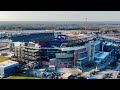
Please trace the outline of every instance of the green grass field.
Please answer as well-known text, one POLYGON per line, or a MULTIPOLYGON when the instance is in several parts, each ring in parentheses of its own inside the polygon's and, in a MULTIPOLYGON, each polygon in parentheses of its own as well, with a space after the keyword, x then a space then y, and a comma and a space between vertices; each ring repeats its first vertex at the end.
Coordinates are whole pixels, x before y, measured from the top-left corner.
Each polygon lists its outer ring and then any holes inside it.
MULTIPOLYGON (((21 74, 16 74, 12 76, 10 76, 4 79, 39 79, 41 78, 31 77, 24 74, 19 73, 21 74)), ((3 61, 11 60, 9 57, 1 56, 0 57, 0 62, 5 62, 3 61)))
POLYGON ((19 73, 21 74, 16 74, 12 76, 10 76, 4 79, 40 79, 42 78, 31 77, 24 74, 19 73))
POLYGON ((1 56, 0 57, 0 62, 5 62, 3 61, 11 60, 9 57, 1 56))

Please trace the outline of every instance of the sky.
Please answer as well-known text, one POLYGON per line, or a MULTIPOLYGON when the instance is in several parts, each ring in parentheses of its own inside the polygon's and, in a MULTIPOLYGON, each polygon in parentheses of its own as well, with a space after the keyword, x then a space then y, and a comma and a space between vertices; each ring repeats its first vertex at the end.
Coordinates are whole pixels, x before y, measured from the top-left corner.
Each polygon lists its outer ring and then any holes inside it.
POLYGON ((120 21, 120 11, 0 11, 0 21, 85 21, 85 18, 87 18, 87 21, 120 21))

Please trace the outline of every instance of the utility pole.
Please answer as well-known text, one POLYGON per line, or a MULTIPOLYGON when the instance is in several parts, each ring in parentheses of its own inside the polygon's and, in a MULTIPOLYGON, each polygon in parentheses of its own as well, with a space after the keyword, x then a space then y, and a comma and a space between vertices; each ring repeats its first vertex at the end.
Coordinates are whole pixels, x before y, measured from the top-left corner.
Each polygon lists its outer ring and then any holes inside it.
POLYGON ((86 31, 87 22, 87 18, 85 18, 85 29, 86 31))
POLYGON ((83 30, 83 34, 86 30, 87 20, 87 18, 84 18, 85 20, 83 24, 84 29, 83 30))

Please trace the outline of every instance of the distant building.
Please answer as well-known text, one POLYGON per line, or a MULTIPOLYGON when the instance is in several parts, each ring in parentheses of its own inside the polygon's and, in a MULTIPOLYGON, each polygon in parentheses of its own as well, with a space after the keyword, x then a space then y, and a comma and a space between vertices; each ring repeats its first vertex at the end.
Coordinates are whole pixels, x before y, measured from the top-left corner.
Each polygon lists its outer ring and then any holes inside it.
POLYGON ((6 33, 4 32, 0 32, 0 39, 5 37, 6 35, 6 33))
POLYGON ((1 40, 0 41, 0 51, 6 50, 11 51, 12 41, 13 40, 3 39, 1 40))
POLYGON ((22 42, 28 42, 35 41, 33 42, 43 41, 54 40, 55 36, 55 33, 53 32, 44 32, 40 33, 29 33, 25 35, 26 34, 22 34, 10 37, 10 39, 14 41, 15 42, 19 42, 17 41, 22 42))
POLYGON ((62 43, 68 43, 70 41, 66 40, 50 40, 48 41, 39 41, 39 45, 41 45, 41 47, 47 47, 48 48, 56 46, 54 47, 60 47, 62 43))

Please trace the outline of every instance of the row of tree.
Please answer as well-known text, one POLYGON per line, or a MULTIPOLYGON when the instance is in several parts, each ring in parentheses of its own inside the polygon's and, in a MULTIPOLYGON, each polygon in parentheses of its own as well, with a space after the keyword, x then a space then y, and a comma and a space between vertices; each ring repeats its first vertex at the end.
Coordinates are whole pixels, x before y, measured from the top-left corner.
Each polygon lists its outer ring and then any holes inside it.
POLYGON ((47 25, 45 24, 9 24, 7 25, 0 25, 0 30, 86 30, 84 29, 89 30, 99 30, 100 28, 96 26, 94 26, 88 25, 90 26, 86 25, 88 26, 82 25, 64 25, 58 24, 60 25, 52 24, 47 25))

